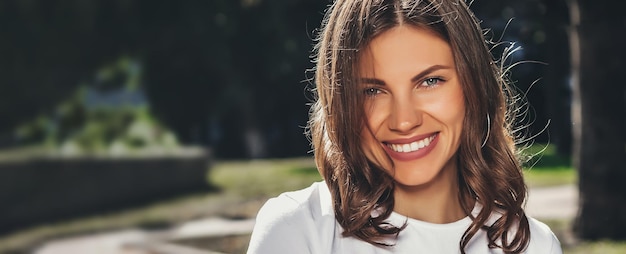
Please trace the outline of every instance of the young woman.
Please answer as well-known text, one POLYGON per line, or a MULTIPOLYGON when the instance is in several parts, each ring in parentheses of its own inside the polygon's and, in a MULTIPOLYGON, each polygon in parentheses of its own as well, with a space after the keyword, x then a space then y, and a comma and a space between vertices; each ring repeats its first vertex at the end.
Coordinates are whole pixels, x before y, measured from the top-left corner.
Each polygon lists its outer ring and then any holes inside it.
POLYGON ((309 128, 317 165, 324 180, 300 191, 285 193, 267 202, 258 215, 247 253, 561 253, 560 243, 546 225, 526 216, 522 208, 527 192, 510 127, 515 102, 508 89, 501 70, 493 60, 477 21, 463 0, 337 0, 327 11, 316 47, 316 100, 311 109, 309 128))

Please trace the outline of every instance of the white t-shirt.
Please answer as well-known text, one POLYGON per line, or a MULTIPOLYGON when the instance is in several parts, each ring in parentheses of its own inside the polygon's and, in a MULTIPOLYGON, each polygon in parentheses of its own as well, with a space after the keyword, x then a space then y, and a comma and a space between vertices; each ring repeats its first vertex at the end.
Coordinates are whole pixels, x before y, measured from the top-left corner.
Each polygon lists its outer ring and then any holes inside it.
MULTIPOLYGON (((330 192, 324 182, 317 182, 307 188, 297 191, 284 193, 277 197, 268 200, 258 213, 248 250, 248 254, 281 254, 302 254, 309 253, 313 254, 344 253, 372 254, 395 253, 460 253, 460 240, 463 234, 472 222, 469 217, 447 224, 435 224, 408 218, 394 212, 390 216, 387 221, 396 226, 400 226, 407 222, 407 227, 401 231, 393 247, 378 247, 354 237, 342 237, 343 228, 335 221, 330 192)), ((562 253, 559 241, 546 225, 532 218, 529 218, 530 229, 531 233, 529 245, 525 253, 535 254, 540 253, 558 254, 562 253)), ((467 253, 503 253, 501 249, 489 249, 486 231, 480 230, 471 240, 465 249, 467 253)), ((473 213, 479 212, 480 208, 478 204, 473 213)))

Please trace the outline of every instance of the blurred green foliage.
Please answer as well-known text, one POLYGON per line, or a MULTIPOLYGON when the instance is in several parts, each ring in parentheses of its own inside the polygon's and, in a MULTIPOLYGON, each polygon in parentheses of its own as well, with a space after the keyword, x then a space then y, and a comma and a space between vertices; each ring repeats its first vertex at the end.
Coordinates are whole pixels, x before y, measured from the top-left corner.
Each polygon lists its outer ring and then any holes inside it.
POLYGON ((123 57, 114 64, 101 68, 96 76, 99 77, 91 83, 80 86, 70 98, 61 102, 55 109, 52 114, 38 116, 34 119, 18 127, 15 134, 23 144, 41 145, 66 155, 103 154, 118 156, 136 153, 155 153, 160 154, 172 151, 179 147, 179 143, 175 135, 152 116, 149 109, 149 104, 142 98, 140 82, 141 78, 141 71, 131 59, 123 57))
POLYGON ((522 150, 523 156, 530 158, 524 165, 524 167, 536 170, 572 170, 572 160, 571 156, 567 155, 560 155, 557 151, 557 147, 553 144, 548 144, 538 143, 527 147, 522 150))

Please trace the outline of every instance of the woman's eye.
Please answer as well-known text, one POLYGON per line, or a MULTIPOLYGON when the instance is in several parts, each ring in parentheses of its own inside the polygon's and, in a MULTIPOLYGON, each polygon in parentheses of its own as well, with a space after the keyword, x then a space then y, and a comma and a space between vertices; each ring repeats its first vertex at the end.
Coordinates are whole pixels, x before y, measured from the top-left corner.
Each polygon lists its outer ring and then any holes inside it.
POLYGON ((374 96, 381 93, 381 90, 380 90, 376 88, 368 88, 364 90, 364 94, 367 96, 374 96))
POLYGON ((427 87, 435 86, 436 85, 441 81, 443 81, 443 79, 438 77, 431 77, 433 78, 428 78, 423 81, 423 85, 427 87))

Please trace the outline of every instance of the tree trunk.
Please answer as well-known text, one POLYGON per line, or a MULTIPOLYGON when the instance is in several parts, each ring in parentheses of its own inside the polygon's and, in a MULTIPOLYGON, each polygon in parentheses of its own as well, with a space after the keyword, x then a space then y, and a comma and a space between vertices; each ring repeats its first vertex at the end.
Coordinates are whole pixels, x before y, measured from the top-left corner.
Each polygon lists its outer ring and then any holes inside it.
POLYGON ((545 67, 545 80, 540 86, 545 95, 545 108, 548 118, 551 119, 549 129, 549 141, 556 146, 556 150, 558 155, 569 158, 572 154, 572 126, 571 115, 566 113, 571 111, 571 88, 569 85, 568 79, 572 71, 569 67, 571 50, 568 46, 568 37, 567 30, 569 23, 567 4, 565 0, 544 0, 542 2, 546 8, 546 14, 543 18, 546 36, 545 47, 543 50, 547 64, 545 67))
POLYGON ((580 129, 575 130, 575 164, 579 172, 580 210, 575 225, 575 231, 581 239, 626 239, 626 177, 626 126, 625 122, 626 110, 626 83, 623 62, 626 57, 626 18, 622 13, 624 3, 610 0, 578 0, 571 2, 572 17, 574 29, 572 35, 578 34, 578 45, 573 37, 572 57, 574 70, 579 66, 578 78, 579 82, 575 82, 574 94, 580 102, 580 107, 573 107, 577 112, 573 113, 574 124, 580 124, 580 129))

